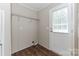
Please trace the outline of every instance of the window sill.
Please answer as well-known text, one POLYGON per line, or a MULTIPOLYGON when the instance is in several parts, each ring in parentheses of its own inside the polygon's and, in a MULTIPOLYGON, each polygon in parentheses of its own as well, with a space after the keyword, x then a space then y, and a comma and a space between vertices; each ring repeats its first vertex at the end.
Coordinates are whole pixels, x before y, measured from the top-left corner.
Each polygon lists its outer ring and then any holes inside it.
POLYGON ((53 31, 53 33, 68 33, 70 32, 64 31, 55 31, 57 30, 53 31))

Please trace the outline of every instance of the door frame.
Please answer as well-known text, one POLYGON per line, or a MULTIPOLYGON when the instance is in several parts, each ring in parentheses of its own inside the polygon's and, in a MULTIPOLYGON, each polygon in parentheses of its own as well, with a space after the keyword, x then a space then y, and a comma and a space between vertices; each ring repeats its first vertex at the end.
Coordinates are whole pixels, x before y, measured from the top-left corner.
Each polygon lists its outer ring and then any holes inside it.
MULTIPOLYGON (((52 30, 51 25, 52 27, 52 23, 50 22, 52 22, 51 18, 51 14, 52 10, 56 10, 67 6, 70 8, 71 11, 73 8, 73 10, 71 13, 73 14, 71 15, 72 17, 74 12, 73 11, 74 11, 74 4, 70 3, 71 4, 64 3, 66 4, 61 4, 56 6, 49 11, 49 48, 51 51, 50 46, 50 36, 51 32, 50 31, 52 30)), ((70 20, 72 19, 73 21, 72 25, 73 23, 72 27, 73 26, 71 30, 72 33, 70 39, 72 39, 71 44, 72 45, 71 48, 70 52, 71 50, 71 55, 74 55, 74 38, 75 40, 74 35, 74 17, 71 18, 70 16, 70 20)), ((70 25, 69 27, 71 27, 70 25)))
POLYGON ((3 16, 4 15, 3 17, 2 24, 2 56, 11 56, 11 8, 10 10, 11 6, 10 8, 10 3, 0 3, 0 7, 4 12, 3 16))

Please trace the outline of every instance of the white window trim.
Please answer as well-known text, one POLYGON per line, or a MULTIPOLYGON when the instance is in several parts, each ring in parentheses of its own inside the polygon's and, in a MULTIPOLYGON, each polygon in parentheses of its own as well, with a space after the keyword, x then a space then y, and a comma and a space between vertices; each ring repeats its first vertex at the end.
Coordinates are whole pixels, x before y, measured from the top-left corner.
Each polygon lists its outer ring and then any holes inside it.
MULTIPOLYGON (((53 8, 49 11, 49 23, 51 23, 49 26, 51 28, 52 33, 53 32, 55 31, 52 31, 53 30, 52 25, 52 23, 50 22, 52 22, 51 18, 52 20, 52 12, 53 12, 60 9, 67 7, 68 7, 69 12, 68 10, 69 14, 70 12, 70 4, 62 4, 53 8)), ((68 27, 68 32, 55 32, 57 33, 69 33, 70 29, 68 27)), ((67 16, 69 16, 68 18, 71 19, 69 18, 71 16, 70 15, 67 16)), ((69 23, 68 26, 69 27, 70 27, 69 23)), ((69 20, 69 22, 70 22, 70 21, 69 20)), ((49 29, 49 31, 50 31, 50 30, 49 29)))

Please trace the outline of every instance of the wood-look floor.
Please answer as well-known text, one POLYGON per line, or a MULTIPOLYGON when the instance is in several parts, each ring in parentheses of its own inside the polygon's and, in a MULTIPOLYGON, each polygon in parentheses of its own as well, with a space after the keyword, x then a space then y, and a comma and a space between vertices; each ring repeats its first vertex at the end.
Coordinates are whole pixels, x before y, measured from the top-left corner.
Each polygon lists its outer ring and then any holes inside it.
POLYGON ((29 48, 24 49, 13 54, 11 55, 14 56, 59 56, 59 55, 51 51, 50 51, 42 46, 38 44, 39 45, 29 47, 29 48))

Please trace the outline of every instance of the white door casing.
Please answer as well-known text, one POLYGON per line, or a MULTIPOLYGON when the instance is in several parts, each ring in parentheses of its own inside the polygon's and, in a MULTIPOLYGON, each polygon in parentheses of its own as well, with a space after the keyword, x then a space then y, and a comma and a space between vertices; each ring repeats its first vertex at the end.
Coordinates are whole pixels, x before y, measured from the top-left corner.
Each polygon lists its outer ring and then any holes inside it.
POLYGON ((73 43, 74 45, 73 40, 74 39, 73 36, 74 38, 73 33, 73 4, 62 4, 50 10, 49 15, 49 19, 50 17, 49 22, 49 28, 50 26, 49 33, 49 49, 56 52, 57 53, 61 55, 72 55, 73 47, 73 43), (68 14, 69 18, 68 16, 69 20, 69 24, 68 22, 69 29, 69 33, 59 33, 51 31, 52 30, 52 26, 51 28, 52 24, 51 21, 52 23, 51 16, 52 18, 51 13, 54 11, 52 10, 56 10, 62 8, 63 7, 68 7, 69 16, 68 14))
POLYGON ((10 5, 9 3, 0 3, 0 8, 2 11, 2 15, 0 21, 1 19, 1 25, 2 23, 1 28, 1 33, 2 31, 1 35, 1 39, 0 37, 2 46, 1 45, 2 52, 1 50, 2 54, 1 52, 2 56, 10 56, 11 54, 11 26, 10 28, 11 24, 11 17, 9 16, 11 16, 10 12, 11 14, 10 5))

